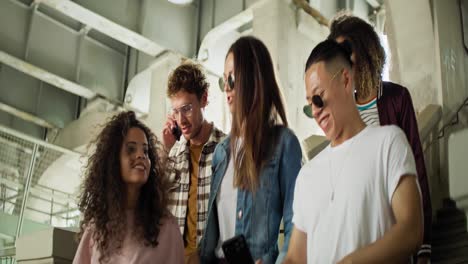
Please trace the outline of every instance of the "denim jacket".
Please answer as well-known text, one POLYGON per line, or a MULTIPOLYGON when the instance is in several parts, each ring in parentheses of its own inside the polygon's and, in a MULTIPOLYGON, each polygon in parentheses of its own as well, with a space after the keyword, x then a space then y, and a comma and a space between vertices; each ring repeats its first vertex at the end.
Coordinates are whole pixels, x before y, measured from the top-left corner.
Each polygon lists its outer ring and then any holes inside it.
MULTIPOLYGON (((279 133, 276 146, 270 159, 260 173, 260 185, 254 194, 246 190, 238 189, 236 211, 235 235, 244 234, 254 260, 262 259, 264 264, 279 263, 287 252, 289 241, 293 226, 292 222, 293 212, 292 208, 296 178, 301 167, 302 153, 298 139, 290 129, 283 127, 277 127, 279 133), (285 236, 284 243, 280 256, 277 244, 281 219, 283 219, 285 236)), ((208 217, 205 232, 200 245, 200 251, 201 263, 216 263, 215 251, 219 238, 219 230, 216 197, 218 193, 230 159, 230 136, 217 145, 213 159, 212 167, 213 171, 210 196, 208 206, 208 217)))

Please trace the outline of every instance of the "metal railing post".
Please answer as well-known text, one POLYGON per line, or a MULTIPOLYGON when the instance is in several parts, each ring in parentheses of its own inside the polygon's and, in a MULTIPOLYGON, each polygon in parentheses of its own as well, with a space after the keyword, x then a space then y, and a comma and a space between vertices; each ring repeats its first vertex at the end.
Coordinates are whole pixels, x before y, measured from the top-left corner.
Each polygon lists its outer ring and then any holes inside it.
POLYGON ((27 177, 24 189, 23 198, 21 207, 20 214, 18 221, 16 233, 16 238, 18 238, 21 234, 23 223, 24 213, 26 206, 32 179, 34 167, 35 166, 36 158, 39 146, 35 143, 33 150, 31 158, 28 169, 27 177))
POLYGON ((1 191, 2 207, 2 212, 5 212, 6 195, 6 189, 5 184, 2 183, 1 186, 1 191))
POLYGON ((52 190, 51 204, 50 215, 50 225, 52 225, 52 218, 54 213, 53 208, 54 210, 54 197, 55 193, 53 188, 52 190))

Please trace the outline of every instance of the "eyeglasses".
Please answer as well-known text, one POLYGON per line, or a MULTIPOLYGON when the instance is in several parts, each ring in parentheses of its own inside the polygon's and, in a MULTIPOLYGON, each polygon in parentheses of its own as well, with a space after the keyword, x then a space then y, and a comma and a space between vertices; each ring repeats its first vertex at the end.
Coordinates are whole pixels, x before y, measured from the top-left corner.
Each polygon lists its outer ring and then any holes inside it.
MULTIPOLYGON (((312 97, 311 104, 308 104, 304 105, 303 110, 304 114, 308 117, 313 119, 312 106, 312 104, 316 106, 318 108, 323 108, 325 104, 322 97, 324 97, 323 96, 325 89, 324 89, 317 95, 313 95, 312 97)), ((343 69, 341 69, 337 71, 330 80, 329 84, 330 86, 332 82, 335 78, 343 69)))
POLYGON ((179 115, 180 114, 184 116, 185 117, 189 117, 191 116, 193 111, 193 107, 191 103, 187 104, 186 104, 178 108, 173 108, 172 111, 173 118, 177 119, 179 115))
MULTIPOLYGON (((227 79, 227 83, 229 87, 229 90, 226 90, 227 91, 230 91, 234 89, 235 79, 233 74, 231 73, 230 73, 227 79)), ((218 83, 221 91, 224 92, 226 92, 224 88, 226 84, 223 77, 220 77, 218 83)))

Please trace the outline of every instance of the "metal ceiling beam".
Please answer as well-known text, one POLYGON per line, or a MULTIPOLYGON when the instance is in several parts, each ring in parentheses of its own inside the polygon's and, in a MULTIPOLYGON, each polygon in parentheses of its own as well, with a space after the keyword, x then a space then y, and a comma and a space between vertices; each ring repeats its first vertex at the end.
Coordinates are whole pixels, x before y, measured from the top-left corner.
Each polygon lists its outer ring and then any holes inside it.
POLYGON ((3 111, 22 119, 33 123, 39 126, 51 129, 57 128, 58 127, 54 125, 45 120, 34 115, 23 111, 8 105, 1 102, 0 103, 0 111, 3 111))
MULTIPOLYGON (((0 50, 0 65, 2 63, 28 75, 68 92, 87 99, 101 98, 112 104, 116 107, 123 110, 131 110, 143 115, 147 114, 129 105, 114 99, 108 98, 95 92, 90 89, 70 81, 31 64, 8 54, 0 50)), ((29 118, 23 119, 31 121, 44 127, 49 127, 40 121, 36 122, 29 118)), ((14 111, 9 113, 19 113, 22 111, 18 110, 20 112, 14 111)), ((22 115, 13 114, 20 117, 27 115, 22 115)), ((0 109, 5 111, 4 109, 0 109)))
POLYGON ((165 48, 148 39, 143 36, 120 25, 71 1, 67 0, 35 0, 36 3, 43 4, 60 12, 104 34, 153 57, 159 54, 165 50, 165 48))
POLYGON ((204 61, 208 59, 208 55, 207 52, 208 48, 212 47, 220 38, 228 32, 234 31, 242 26, 247 24, 253 20, 253 9, 264 4, 265 0, 257 2, 253 5, 247 9, 241 12, 236 15, 213 28, 206 34, 200 46, 200 50, 198 60, 204 61))
POLYGON ((67 80, 59 76, 42 69, 29 63, 12 56, 0 50, 0 62, 13 68, 26 74, 34 77, 68 92, 78 95, 87 99, 91 99, 97 96, 95 92, 87 88, 73 82, 67 80))

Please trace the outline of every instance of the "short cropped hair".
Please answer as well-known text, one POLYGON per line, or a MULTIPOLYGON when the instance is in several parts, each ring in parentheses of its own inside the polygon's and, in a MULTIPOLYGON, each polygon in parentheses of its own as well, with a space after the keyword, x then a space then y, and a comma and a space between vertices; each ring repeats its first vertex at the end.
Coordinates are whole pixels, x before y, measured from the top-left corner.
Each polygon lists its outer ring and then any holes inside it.
POLYGON ((306 72, 310 67, 310 66, 319 62, 323 62, 327 63, 337 59, 341 59, 347 66, 352 67, 353 63, 351 59, 352 51, 351 44, 347 41, 341 42, 343 43, 338 43, 334 40, 329 39, 321 42, 314 48, 308 58, 306 63, 305 70, 306 72))

